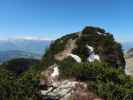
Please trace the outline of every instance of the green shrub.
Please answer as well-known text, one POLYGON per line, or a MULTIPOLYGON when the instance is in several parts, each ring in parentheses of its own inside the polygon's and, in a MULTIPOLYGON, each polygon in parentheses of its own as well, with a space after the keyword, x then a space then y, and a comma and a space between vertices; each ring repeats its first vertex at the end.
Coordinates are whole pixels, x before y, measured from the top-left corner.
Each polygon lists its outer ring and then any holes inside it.
POLYGON ((61 63, 61 67, 60 67, 62 75, 61 76, 66 78, 70 78, 74 77, 79 80, 86 81, 88 82, 88 86, 93 88, 92 91, 93 91, 98 95, 104 98, 106 99, 104 100, 124 100, 124 98, 126 98, 125 100, 133 100, 129 98, 133 98, 133 88, 132 90, 133 84, 133 80, 128 76, 124 73, 123 69, 118 68, 114 68, 109 65, 109 64, 98 62, 97 61, 92 63, 86 63, 88 62, 80 63, 73 63, 72 58, 71 60, 69 59, 70 60, 65 60, 65 61, 61 63), (69 65, 68 67, 68 63, 69 61, 69 65))
POLYGON ((38 100, 36 94, 36 93, 38 90, 38 83, 39 83, 37 75, 38 71, 37 69, 36 71, 36 67, 38 66, 32 66, 31 68, 22 74, 18 77, 16 77, 16 75, 6 70, 1 68, 0 71, 0 100, 38 100))

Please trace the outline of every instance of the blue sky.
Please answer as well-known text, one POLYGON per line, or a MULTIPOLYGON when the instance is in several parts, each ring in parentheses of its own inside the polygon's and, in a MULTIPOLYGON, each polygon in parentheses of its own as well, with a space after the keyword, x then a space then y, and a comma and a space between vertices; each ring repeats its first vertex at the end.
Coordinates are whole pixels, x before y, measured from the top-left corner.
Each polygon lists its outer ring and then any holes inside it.
POLYGON ((17 37, 37 37, 54 39, 59 37, 65 34, 82 30, 85 26, 91 25, 94 26, 98 26, 104 28, 108 31, 113 33, 116 39, 120 41, 133 41, 133 34, 132 36, 133 30, 133 5, 132 7, 133 1, 131 0, 0 0, 0 39, 14 38, 17 37))

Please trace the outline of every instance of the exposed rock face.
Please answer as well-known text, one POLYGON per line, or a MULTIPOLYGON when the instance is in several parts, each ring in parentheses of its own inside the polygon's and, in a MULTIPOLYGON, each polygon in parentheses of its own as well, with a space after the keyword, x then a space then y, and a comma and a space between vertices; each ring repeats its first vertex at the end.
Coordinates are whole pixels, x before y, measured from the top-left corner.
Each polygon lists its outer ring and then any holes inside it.
POLYGON ((81 61, 82 61, 80 57, 76 55, 71 53, 71 54, 68 55, 73 58, 76 62, 81 63, 81 61))
POLYGON ((128 50, 125 54, 126 63, 125 72, 128 76, 129 75, 133 76, 133 48, 132 48, 128 50))
POLYGON ((46 91, 47 90, 43 90, 41 91, 44 99, 47 100, 57 100, 55 99, 59 100, 103 100, 102 98, 98 97, 93 93, 87 90, 86 84, 84 83, 77 82, 68 80, 65 80, 61 82, 60 83, 59 87, 55 88, 50 88, 46 91), (54 99, 52 99, 53 97, 54 99))
POLYGON ((40 77, 41 75, 40 80, 40 85, 45 87, 46 88, 50 86, 56 87, 58 83, 59 73, 59 69, 57 64, 53 64, 55 65, 51 65, 46 71, 42 71, 40 77))
POLYGON ((133 48, 132 48, 128 50, 127 53, 128 58, 133 57, 133 48))
POLYGON ((87 83, 83 82, 79 82, 80 78, 80 75, 74 76, 75 77, 72 76, 66 79, 62 79, 60 78, 63 74, 62 72, 63 68, 65 66, 66 69, 70 69, 68 71, 72 70, 71 67, 74 63, 78 64, 87 63, 91 63, 97 61, 101 63, 103 62, 108 64, 115 68, 122 67, 124 70, 125 66, 125 58, 124 60, 122 49, 120 44, 116 42, 111 34, 106 32, 102 29, 93 27, 86 27, 83 31, 75 33, 70 34, 58 39, 52 43, 50 47, 44 56, 43 61, 42 59, 43 64, 44 65, 46 70, 41 73, 40 84, 41 88, 40 92, 42 96, 43 100, 102 100, 102 98, 96 96, 93 92, 88 89, 87 83), (64 62, 67 61, 64 65, 62 66, 61 66, 63 61, 64 62), (72 80, 72 78, 76 79, 78 80, 72 80))
POLYGON ((89 57, 88 55, 87 61, 92 62, 96 61, 94 60, 100 61, 100 59, 99 55, 95 54, 94 49, 94 48, 88 45, 85 46, 87 47, 89 52, 88 51, 89 57))
POLYGON ((133 57, 129 57, 131 58, 126 58, 126 65, 125 72, 128 76, 129 75, 133 76, 133 57))
POLYGON ((76 49, 76 43, 75 45, 76 39, 72 40, 74 39, 70 39, 66 41, 68 42, 65 44, 65 46, 64 50, 59 53, 55 54, 54 57, 55 59, 61 61, 68 57, 69 56, 71 56, 72 51, 75 47, 76 49))
MULTIPOLYGON (((46 71, 42 73, 46 73, 41 75, 45 75, 46 79, 44 81, 42 78, 40 82, 41 83, 40 85, 46 88, 41 88, 40 92, 42 100, 103 100, 103 99, 95 95, 93 92, 89 91, 86 83, 73 80, 73 79, 62 80, 58 80, 57 76, 58 78, 59 72, 54 71, 56 72, 53 71, 52 73, 48 76, 49 69, 46 71), (54 74, 55 73, 55 72, 57 73, 58 73, 58 74, 54 74), (47 79, 52 79, 50 80, 46 80, 47 79), (53 80, 53 78, 54 77, 55 80, 53 80), (51 75, 53 75, 53 74, 55 75, 53 76, 51 75)), ((57 68, 56 71, 59 67, 54 65, 52 66, 53 68, 53 70, 56 68, 57 68), (56 66, 54 68, 53 66, 56 66)), ((51 65, 50 67, 51 69, 51 65)))

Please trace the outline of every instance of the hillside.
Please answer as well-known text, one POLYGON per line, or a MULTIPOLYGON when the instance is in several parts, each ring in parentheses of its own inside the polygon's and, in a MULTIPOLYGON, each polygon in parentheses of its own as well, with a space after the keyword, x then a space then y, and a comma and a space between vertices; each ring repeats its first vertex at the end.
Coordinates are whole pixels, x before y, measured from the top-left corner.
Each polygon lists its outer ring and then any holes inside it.
POLYGON ((21 74, 27 70, 33 65, 35 65, 39 64, 39 60, 31 58, 16 58, 11 60, 10 60, 4 63, 0 66, 1 67, 13 73, 13 74, 17 74, 15 75, 17 76, 21 74))
POLYGON ((57 100, 70 100, 70 98, 74 98, 71 100, 79 100, 75 98, 79 98, 81 100, 122 100, 125 98, 131 100, 133 100, 129 98, 133 98, 133 89, 131 88, 132 84, 132 82, 129 77, 125 75, 125 61, 121 45, 117 42, 115 40, 112 34, 107 32, 103 29, 96 27, 85 27, 81 32, 77 32, 69 34, 58 39, 52 43, 46 53, 43 57, 42 62, 42 67, 43 65, 45 70, 40 73, 40 80, 41 90, 40 90, 43 100, 55 99, 58 98, 57 100))
MULTIPOLYGON (((34 64, 29 67, 22 74, 18 76, 14 75, 10 69, 10 67, 14 69, 12 66, 19 66, 19 64, 23 66, 23 61, 22 63, 15 60, 10 62, 9 67, 5 68, 1 66, 0 69, 0 100, 133 100, 133 80, 131 76, 125 74, 125 67, 126 65, 121 45, 120 43, 116 42, 112 34, 107 32, 103 29, 97 27, 93 27, 87 26, 82 31, 68 34, 52 42, 48 49, 46 51, 39 64, 34 64)), ((15 67, 15 71, 20 68, 15 67)), ((25 65, 25 60, 24 63, 25 65)))

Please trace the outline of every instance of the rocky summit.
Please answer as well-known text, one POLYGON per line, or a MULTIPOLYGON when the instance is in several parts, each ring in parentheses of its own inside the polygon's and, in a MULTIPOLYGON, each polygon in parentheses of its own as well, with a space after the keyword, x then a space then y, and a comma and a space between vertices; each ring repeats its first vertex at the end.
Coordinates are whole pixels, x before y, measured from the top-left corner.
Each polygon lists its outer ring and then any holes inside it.
POLYGON ((44 70, 40 72, 40 91, 41 99, 44 100, 104 100, 104 97, 98 96, 92 88, 91 84, 89 85, 92 81, 97 80, 98 76, 102 75, 102 70, 104 70, 103 72, 104 74, 105 69, 110 70, 111 69, 122 69, 124 72, 125 66, 125 59, 124 59, 122 50, 121 45, 117 42, 114 39, 112 34, 107 32, 103 29, 96 27, 85 27, 82 31, 69 34, 58 39, 52 42, 52 43, 49 48, 46 52, 42 60, 42 66, 44 66, 44 70))
POLYGON ((81 32, 77 32, 69 34, 58 39, 53 42, 50 47, 47 51, 43 58, 43 60, 45 67, 49 67, 48 66, 55 63, 56 61, 59 62, 66 60, 68 58, 72 58, 74 61, 79 63, 84 62, 92 62, 96 60, 103 62, 107 62, 109 64, 113 67, 118 68, 116 67, 120 67, 124 69, 125 65, 125 61, 124 59, 121 45, 117 42, 115 40, 112 34, 108 32, 107 32, 103 29, 96 27, 85 27, 81 32), (45 61, 49 61, 46 65, 45 61))

